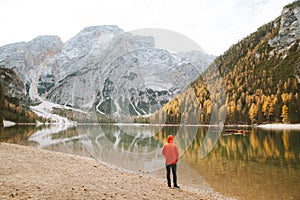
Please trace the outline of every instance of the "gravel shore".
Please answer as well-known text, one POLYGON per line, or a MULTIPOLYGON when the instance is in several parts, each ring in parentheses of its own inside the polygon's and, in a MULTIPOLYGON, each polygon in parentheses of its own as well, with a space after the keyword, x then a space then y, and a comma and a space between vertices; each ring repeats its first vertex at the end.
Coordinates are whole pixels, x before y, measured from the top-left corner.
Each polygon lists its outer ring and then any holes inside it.
POLYGON ((4 143, 0 143, 0 150, 1 154, 0 159, 0 199, 9 199, 13 198, 18 199, 198 199, 217 199, 209 194, 202 194, 186 189, 175 189, 166 187, 166 182, 145 174, 132 173, 112 168, 102 164, 91 158, 48 151, 36 148, 4 143))

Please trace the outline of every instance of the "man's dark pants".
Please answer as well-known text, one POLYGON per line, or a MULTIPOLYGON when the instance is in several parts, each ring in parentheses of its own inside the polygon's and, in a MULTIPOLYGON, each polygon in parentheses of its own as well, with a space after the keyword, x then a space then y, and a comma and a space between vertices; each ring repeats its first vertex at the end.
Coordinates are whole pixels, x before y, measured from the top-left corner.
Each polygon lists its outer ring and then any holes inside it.
POLYGON ((177 176, 176 172, 177 166, 176 164, 169 164, 171 165, 166 165, 166 175, 168 186, 171 187, 171 183, 170 174, 171 169, 172 169, 173 179, 173 183, 175 188, 177 185, 177 176))

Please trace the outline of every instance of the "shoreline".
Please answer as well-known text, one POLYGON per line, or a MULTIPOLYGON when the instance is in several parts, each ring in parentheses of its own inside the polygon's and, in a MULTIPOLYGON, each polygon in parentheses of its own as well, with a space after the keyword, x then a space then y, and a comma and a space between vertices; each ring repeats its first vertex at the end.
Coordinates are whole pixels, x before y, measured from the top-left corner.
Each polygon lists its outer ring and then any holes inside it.
MULTIPOLYGON (((65 123, 17 123, 5 120, 4 121, 4 128, 19 125, 38 125, 36 126, 43 125, 56 125, 60 124, 73 126, 84 125, 102 125, 100 124, 106 125, 127 126, 133 126, 131 125, 138 126, 194 126, 205 127, 216 126, 220 126, 217 124, 213 125, 209 124, 161 124, 133 123, 82 123, 71 124, 65 123)), ((300 123, 292 124, 276 123, 272 123, 274 124, 224 124, 224 127, 253 127, 265 129, 292 129, 299 130, 300 128, 300 123)))
POLYGON ((33 147, 4 143, 0 142, 0 149, 1 153, 0 162, 0 199, 8 199, 14 197, 20 199, 24 198, 61 199, 172 199, 232 199, 210 191, 198 191, 194 190, 188 186, 181 186, 181 189, 167 188, 166 182, 147 174, 130 172, 110 167, 98 162, 92 158, 85 157, 44 150, 33 147))

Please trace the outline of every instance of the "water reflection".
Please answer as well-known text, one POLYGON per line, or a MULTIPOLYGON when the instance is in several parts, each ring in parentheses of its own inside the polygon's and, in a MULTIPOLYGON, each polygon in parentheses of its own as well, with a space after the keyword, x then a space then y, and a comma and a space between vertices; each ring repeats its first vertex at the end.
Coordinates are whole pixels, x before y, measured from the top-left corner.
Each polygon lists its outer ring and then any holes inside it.
POLYGON ((259 129, 251 129, 249 134, 241 135, 243 134, 225 136, 221 136, 214 148, 204 159, 200 159, 200 154, 202 142, 206 133, 204 129, 200 129, 196 139, 191 147, 191 149, 185 153, 183 159, 198 172, 199 176, 203 176, 209 184, 218 191, 229 196, 236 196, 242 199, 300 199, 300 194, 299 190, 300 184, 300 132, 283 130, 279 131, 267 131, 259 129))
POLYGON ((87 150, 97 159, 102 161, 128 170, 139 171, 152 171, 160 169, 163 165, 163 159, 160 152, 162 147, 163 143, 152 136, 157 131, 157 127, 153 126, 129 126, 125 125, 120 127, 120 125, 100 125, 98 129, 97 133, 92 133, 86 134, 86 136, 82 143, 87 150))
POLYGON ((28 125, 24 126, 15 126, 7 127, 3 128, 1 132, 0 133, 0 141, 10 143, 14 143, 18 144, 34 146, 36 144, 30 144, 30 141, 29 143, 28 138, 36 132, 40 130, 44 130, 45 128, 45 126, 40 126, 38 127, 34 125, 28 125))
MULTIPOLYGON (((55 150, 55 146, 62 146, 67 149, 68 147, 81 149, 86 148, 92 152, 98 152, 99 149, 110 149, 122 154, 127 153, 138 154, 142 157, 146 154, 152 155, 156 159, 160 160, 162 156, 159 156, 162 145, 166 142, 167 135, 171 134, 176 137, 176 143, 182 155, 184 154, 187 159, 196 161, 200 160, 207 155, 211 158, 227 158, 231 160, 241 160, 273 165, 288 168, 298 168, 300 161, 300 137, 297 130, 277 130, 249 129, 250 133, 246 135, 229 135, 224 134, 219 137, 219 133, 220 128, 191 126, 165 126, 143 125, 82 125, 74 127, 70 127, 63 125, 54 125, 50 126, 18 126, 5 128, 0 135, 0 140, 5 142, 22 144, 55 150), (203 152, 207 152, 205 156, 203 156, 203 152), (84 146, 79 148, 80 144, 84 146)), ((103 152, 101 155, 94 154, 92 155, 100 159, 104 156, 103 152)))

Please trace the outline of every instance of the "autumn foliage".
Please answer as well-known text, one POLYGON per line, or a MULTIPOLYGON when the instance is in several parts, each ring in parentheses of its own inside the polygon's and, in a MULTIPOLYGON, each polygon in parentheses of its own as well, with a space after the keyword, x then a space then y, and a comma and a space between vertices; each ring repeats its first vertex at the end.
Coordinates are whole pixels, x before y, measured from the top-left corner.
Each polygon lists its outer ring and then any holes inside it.
POLYGON ((219 119, 226 112, 225 122, 229 124, 250 124, 273 123, 300 123, 300 101, 299 97, 300 87, 299 79, 300 65, 300 54, 299 39, 292 43, 289 48, 279 50, 269 45, 268 41, 278 35, 279 30, 280 18, 276 20, 259 28, 258 30, 233 46, 222 55, 216 58, 214 62, 187 90, 165 105, 163 109, 155 113, 155 117, 160 119, 164 116, 166 123, 195 123, 208 124, 213 112, 219 119), (195 111, 199 111, 199 116, 194 115, 195 111), (198 116, 197 120, 190 118, 198 116), (194 95, 197 98, 189 98, 194 95))

